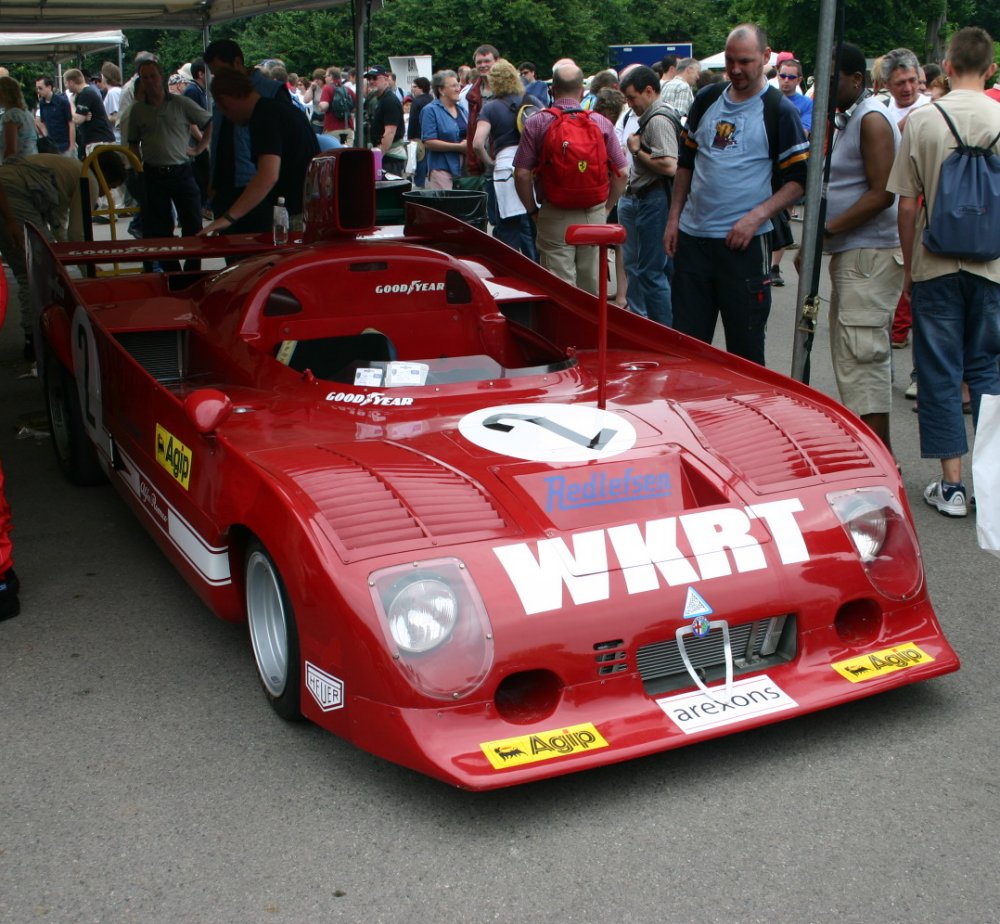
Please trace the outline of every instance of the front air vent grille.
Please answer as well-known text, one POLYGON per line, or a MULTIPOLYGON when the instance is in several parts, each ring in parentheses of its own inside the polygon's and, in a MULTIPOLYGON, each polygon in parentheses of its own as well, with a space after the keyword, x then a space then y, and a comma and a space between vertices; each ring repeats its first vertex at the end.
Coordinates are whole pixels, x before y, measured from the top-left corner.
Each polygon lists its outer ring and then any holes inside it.
MULTIPOLYGON (((796 645, 796 621, 793 615, 780 615, 728 627, 735 675, 762 670, 771 664, 784 663, 794 657, 796 645)), ((694 682, 686 669, 676 638, 639 647, 636 657, 637 666, 647 692, 653 695, 694 686, 694 682)), ((704 682, 715 681, 725 677, 724 635, 721 629, 716 628, 703 638, 688 635, 684 637, 684 648, 696 672, 704 682)))
POLYGON ((627 655, 623 640, 617 639, 597 643, 593 645, 595 656, 595 661, 598 665, 597 672, 600 677, 625 672, 629 669, 627 655))
POLYGON ((119 342, 124 348, 157 382, 171 384, 181 381, 183 377, 183 331, 173 330, 157 331, 122 332, 116 335, 119 342))

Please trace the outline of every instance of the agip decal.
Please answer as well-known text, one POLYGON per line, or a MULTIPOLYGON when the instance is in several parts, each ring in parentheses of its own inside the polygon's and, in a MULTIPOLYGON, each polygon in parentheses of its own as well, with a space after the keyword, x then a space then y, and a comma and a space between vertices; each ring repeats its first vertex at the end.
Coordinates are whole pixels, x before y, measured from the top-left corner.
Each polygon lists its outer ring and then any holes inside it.
POLYGON ((163 427, 157 423, 155 434, 155 459, 186 491, 189 487, 193 458, 192 451, 184 444, 163 427))
POLYGON ((592 723, 586 723, 568 727, 482 743, 480 747, 494 769, 501 769, 606 747, 608 743, 592 723))
POLYGON ((737 573, 764 570, 768 565, 761 543, 750 534, 754 519, 766 523, 782 565, 808 561, 810 557, 795 514, 804 511, 800 500, 793 498, 751 506, 715 509, 602 529, 577 532, 570 537, 572 550, 561 537, 497 547, 493 550, 511 581, 528 616, 562 608, 564 586, 576 605, 606 600, 610 595, 610 572, 615 561, 622 572, 628 595, 659 590, 661 576, 668 586, 684 586, 737 573))
POLYGON ((912 643, 903 643, 890 648, 833 663, 831 667, 846 679, 853 683, 863 682, 874 678, 918 665, 933 662, 934 658, 912 643))

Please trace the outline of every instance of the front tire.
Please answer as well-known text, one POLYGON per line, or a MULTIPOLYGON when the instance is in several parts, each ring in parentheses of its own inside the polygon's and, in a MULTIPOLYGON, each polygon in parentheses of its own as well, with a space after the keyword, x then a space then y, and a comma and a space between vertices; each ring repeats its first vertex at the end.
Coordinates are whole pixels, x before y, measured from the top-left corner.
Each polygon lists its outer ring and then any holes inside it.
POLYGON ((58 466, 66 479, 75 485, 90 486, 105 483, 106 477, 95 448, 87 435, 75 379, 63 365, 51 348, 47 348, 44 369, 44 385, 53 446, 58 466))
POLYGON ((285 720, 301 719, 300 695, 301 669, 298 638, 294 614, 282 579, 272 559, 262 544, 255 541, 248 547, 245 563, 245 586, 247 619, 258 675, 265 694, 275 712, 285 720))

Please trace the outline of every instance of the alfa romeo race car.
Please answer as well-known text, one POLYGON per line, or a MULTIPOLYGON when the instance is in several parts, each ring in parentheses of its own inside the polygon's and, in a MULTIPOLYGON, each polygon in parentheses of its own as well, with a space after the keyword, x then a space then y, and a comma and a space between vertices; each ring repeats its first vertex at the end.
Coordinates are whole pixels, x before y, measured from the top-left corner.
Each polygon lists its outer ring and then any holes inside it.
POLYGON ((407 204, 406 225, 375 232, 374 175, 369 152, 351 150, 317 158, 306 182, 306 237, 279 248, 254 236, 56 245, 30 234, 31 273, 41 320, 42 372, 59 466, 77 484, 109 478, 177 568, 219 618, 247 621, 259 679, 274 710, 287 720, 303 716, 368 751, 462 788, 485 790, 600 766, 791 718, 952 671, 960 666, 932 611, 910 511, 892 458, 873 434, 835 402, 781 375, 716 350, 582 293, 471 226, 427 206, 407 204), (65 268, 138 259, 236 257, 223 270, 74 279, 65 268))

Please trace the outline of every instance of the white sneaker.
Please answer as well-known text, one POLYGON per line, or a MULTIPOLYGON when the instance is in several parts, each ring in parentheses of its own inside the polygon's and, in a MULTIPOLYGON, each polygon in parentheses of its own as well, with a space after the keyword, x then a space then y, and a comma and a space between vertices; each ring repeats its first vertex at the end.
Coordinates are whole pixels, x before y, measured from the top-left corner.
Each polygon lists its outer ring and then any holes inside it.
POLYGON ((967 516, 966 494, 964 485, 952 486, 946 486, 940 481, 934 481, 928 485, 924 492, 925 502, 934 507, 942 514, 953 517, 963 517, 967 516))
POLYGON ((914 400, 917 398, 918 388, 916 380, 912 380, 904 393, 904 397, 908 399, 914 400))

